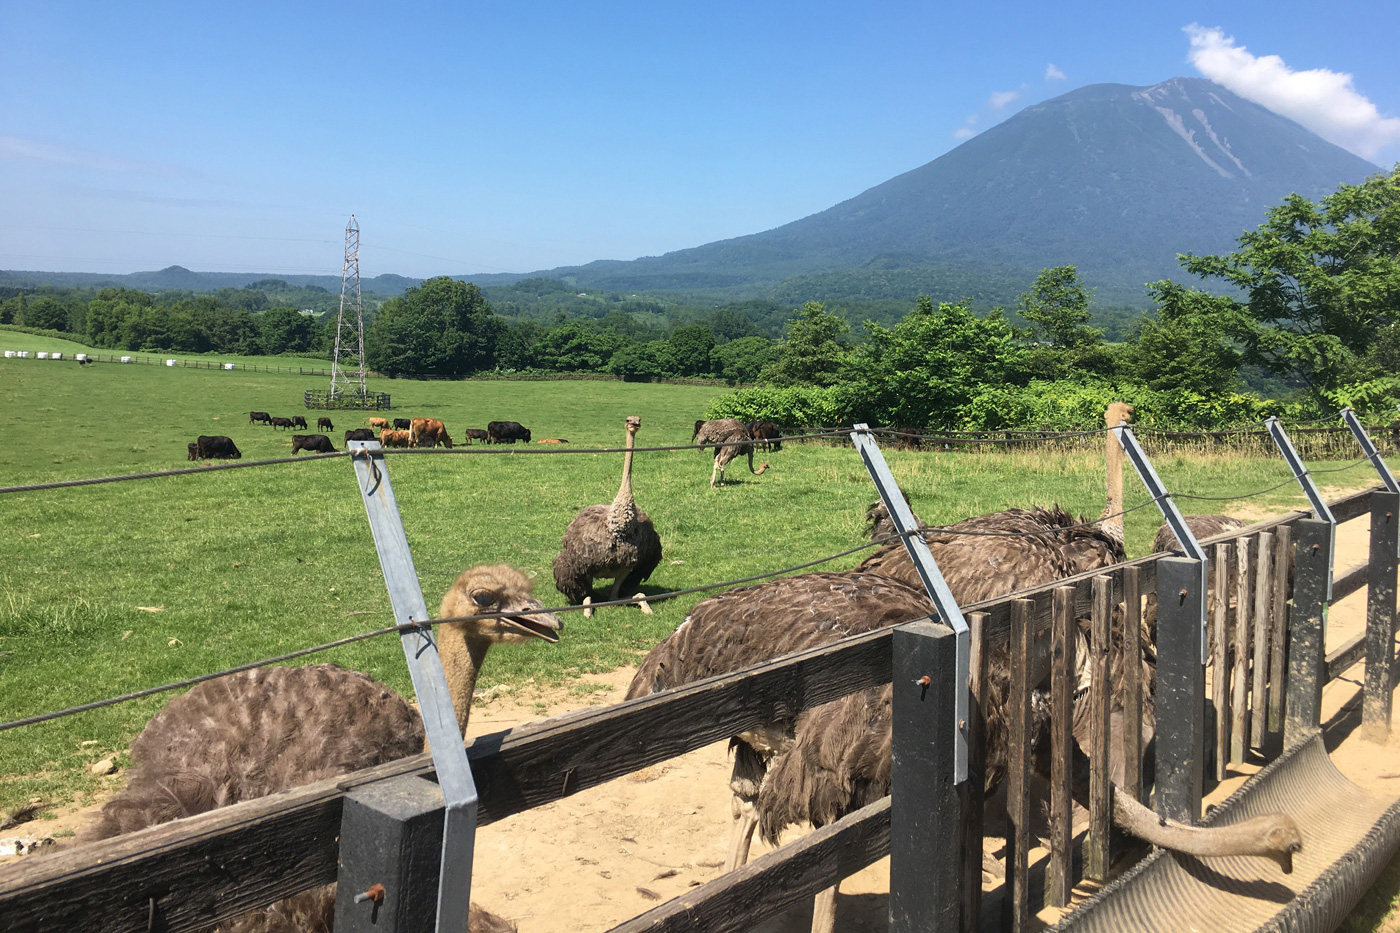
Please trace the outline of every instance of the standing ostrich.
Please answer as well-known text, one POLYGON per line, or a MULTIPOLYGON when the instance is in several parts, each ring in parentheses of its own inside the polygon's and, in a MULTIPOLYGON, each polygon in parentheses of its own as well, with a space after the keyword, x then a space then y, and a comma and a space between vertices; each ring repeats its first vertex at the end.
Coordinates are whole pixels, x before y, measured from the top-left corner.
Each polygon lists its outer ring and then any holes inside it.
MULTIPOLYGON (((330 664, 263 668, 205 681, 171 702, 150 721, 131 746, 132 774, 126 788, 103 806, 97 823, 83 838, 99 840, 354 771, 423 751, 425 739, 421 719, 400 694, 366 675, 330 664)), ((532 615, 453 622, 438 626, 439 648, 460 727, 465 728, 479 668, 491 644, 542 639, 555 643, 562 623, 531 596, 529 579, 513 567, 481 565, 460 574, 441 602, 440 619, 485 612, 524 611, 532 615)), ((220 933, 320 933, 331 930, 335 885, 307 891, 218 925, 220 933)), ((471 904, 468 933, 506 933, 516 926, 471 904)))
POLYGON ((755 475, 761 475, 770 466, 766 461, 755 471, 753 467, 753 438, 743 423, 734 418, 725 418, 706 421, 696 421, 692 440, 697 442, 702 453, 708 445, 715 447, 714 464, 710 485, 712 489, 723 484, 723 473, 728 464, 742 454, 747 453, 749 471, 755 475))
MULTIPOLYGON (((571 603, 585 605, 584 616, 591 616, 592 582, 597 576, 614 580, 608 599, 616 599, 622 590, 633 591, 650 576, 662 558, 662 546, 651 519, 635 504, 631 483, 635 436, 640 426, 640 417, 630 415, 626 420, 626 447, 622 480, 616 497, 610 505, 593 505, 579 511, 568 527, 561 543, 561 551, 552 564, 556 587, 571 603)), ((637 592, 635 596, 643 613, 652 614, 643 593, 637 592)))

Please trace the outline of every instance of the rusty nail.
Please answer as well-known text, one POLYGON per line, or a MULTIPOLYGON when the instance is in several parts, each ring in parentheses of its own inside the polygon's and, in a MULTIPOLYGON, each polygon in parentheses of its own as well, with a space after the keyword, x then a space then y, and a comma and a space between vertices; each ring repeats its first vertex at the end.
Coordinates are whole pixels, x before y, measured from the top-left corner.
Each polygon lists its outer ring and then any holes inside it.
POLYGON ((960 719, 958 722, 958 727, 959 731, 965 731, 967 727, 967 719, 960 719))
POLYGON ((362 893, 355 895, 354 899, 354 903, 360 903, 367 900, 371 901, 376 904, 381 903, 385 896, 385 889, 382 884, 376 883, 362 893))
POLYGON ((1320 550, 1320 546, 1316 544, 1314 544, 1312 548, 1312 552, 1315 554, 1320 550))
POLYGON ((931 678, 927 674, 914 681, 916 684, 925 687, 931 685, 931 678))

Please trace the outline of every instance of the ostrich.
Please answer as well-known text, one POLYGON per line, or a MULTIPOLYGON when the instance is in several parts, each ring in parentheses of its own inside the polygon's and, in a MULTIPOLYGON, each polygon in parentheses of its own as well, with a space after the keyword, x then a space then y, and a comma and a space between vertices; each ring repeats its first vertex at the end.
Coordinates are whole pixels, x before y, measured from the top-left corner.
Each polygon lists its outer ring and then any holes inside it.
POLYGON ((692 439, 698 442, 699 449, 703 452, 707 446, 713 446, 715 450, 710 488, 722 485, 724 470, 734 459, 747 452, 749 471, 755 475, 761 475, 770 465, 765 462, 755 471, 753 467, 753 438, 743 423, 733 418, 707 420, 696 421, 692 439))
MULTIPOLYGON (((907 554, 901 564, 888 546, 876 554, 884 557, 866 572, 805 574, 734 590, 699 602, 679 628, 646 657, 629 687, 628 699, 752 665, 783 654, 928 615, 933 609, 918 580, 882 572, 886 568, 914 570, 907 554)), ((890 792, 892 687, 867 689, 733 738, 733 825, 727 871, 745 863, 755 827, 774 843, 786 826, 805 821, 821 827, 890 792)), ((930 529, 924 533, 957 602, 961 605, 1052 582, 1088 568, 1116 563, 1122 556, 1121 515, 1117 527, 1077 529, 1065 512, 1055 509, 1014 509, 957 523, 955 530, 1052 531, 1056 534, 970 536, 930 529)), ((1007 769, 1008 728, 1002 711, 1010 680, 1009 645, 989 646, 989 676, 986 686, 986 792, 998 786, 1007 769)), ((837 885, 817 895, 813 933, 834 931, 837 885)), ((1121 511, 1121 466, 1114 483, 1116 440, 1110 437, 1108 516, 1121 511)), ((1291 845, 1298 833, 1286 829, 1276 836, 1280 845, 1291 845)), ((1047 718, 1043 703, 1033 731, 1044 735, 1047 718)), ((1087 725, 1087 714, 1075 717, 1087 725)))
MULTIPOLYGON (((562 540, 560 553, 552 563, 556 587, 571 603, 585 605, 584 616, 591 616, 592 582, 595 577, 612 578, 613 582, 608 599, 616 599, 623 590, 634 591, 650 576, 662 558, 662 546, 651 519, 635 505, 631 483, 635 436, 640 426, 640 417, 630 415, 626 420, 626 448, 622 479, 617 495, 610 505, 593 505, 579 511, 568 527, 562 540)), ((641 592, 636 592, 640 610, 649 615, 652 611, 641 592)))
MULTIPOLYGON (((132 774, 126 789, 105 804, 94 827, 83 838, 100 840, 375 765, 423 751, 425 739, 420 717, 399 693, 361 673, 327 663, 302 667, 265 667, 204 682, 172 701, 150 721, 131 746, 132 774)), ((524 611, 531 615, 452 622, 438 626, 439 647, 459 724, 465 728, 479 667, 491 644, 542 639, 556 643, 561 623, 531 595, 528 577, 512 567, 481 565, 461 573, 441 602, 440 619, 485 612, 524 611)), ((334 909, 334 884, 308 891, 220 924, 221 933, 280 933, 329 931, 334 909)), ((504 933, 516 927, 472 904, 468 933, 504 933)))

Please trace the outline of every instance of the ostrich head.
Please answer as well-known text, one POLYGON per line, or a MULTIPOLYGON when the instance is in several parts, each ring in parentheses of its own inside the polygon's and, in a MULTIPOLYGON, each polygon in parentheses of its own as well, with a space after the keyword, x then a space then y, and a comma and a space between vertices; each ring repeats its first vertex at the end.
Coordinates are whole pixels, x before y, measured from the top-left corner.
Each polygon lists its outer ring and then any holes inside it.
POLYGON ((444 623, 438 628, 439 649, 460 730, 465 733, 476 682, 487 651, 493 644, 530 641, 537 638, 556 643, 562 624, 553 614, 542 611, 543 605, 531 595, 530 581, 523 573, 508 565, 479 565, 462 573, 443 597, 439 618, 453 618, 488 613, 517 611, 529 614, 512 617, 496 616, 444 623))
POLYGON ((512 617, 492 617, 445 623, 446 627, 460 634, 465 640, 492 643, 523 642, 538 638, 557 643, 562 623, 555 615, 541 611, 544 605, 532 596, 530 580, 518 570, 508 565, 479 565, 461 573, 443 599, 440 610, 441 619, 500 612, 527 612, 531 614, 512 617))

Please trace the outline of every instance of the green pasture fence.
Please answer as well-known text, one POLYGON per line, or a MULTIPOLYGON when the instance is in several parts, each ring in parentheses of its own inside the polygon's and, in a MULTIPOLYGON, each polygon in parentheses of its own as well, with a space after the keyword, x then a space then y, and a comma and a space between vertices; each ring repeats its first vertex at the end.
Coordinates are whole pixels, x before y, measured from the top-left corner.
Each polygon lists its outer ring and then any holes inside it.
POLYGON ((391 408, 391 394, 367 392, 362 395, 355 393, 333 393, 328 390, 305 390, 304 395, 304 407, 310 409, 387 410, 391 408))

